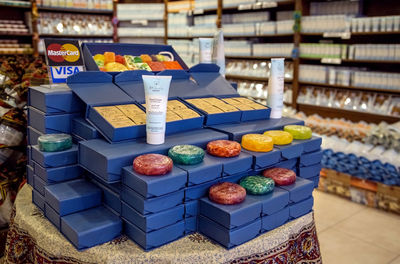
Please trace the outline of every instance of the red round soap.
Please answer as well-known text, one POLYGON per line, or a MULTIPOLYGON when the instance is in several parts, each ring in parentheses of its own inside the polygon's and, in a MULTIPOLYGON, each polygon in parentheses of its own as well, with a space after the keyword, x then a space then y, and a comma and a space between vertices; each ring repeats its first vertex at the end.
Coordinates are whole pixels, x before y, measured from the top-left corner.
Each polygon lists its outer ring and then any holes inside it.
POLYGON ((263 176, 266 177, 273 179, 276 185, 284 186, 293 184, 296 180, 296 174, 294 171, 284 168, 271 168, 273 169, 268 169, 263 172, 263 176))
POLYGON ((141 174, 150 176, 163 175, 171 171, 173 167, 173 163, 172 159, 167 156, 159 154, 144 154, 146 155, 141 155, 135 158, 133 162, 133 170, 141 174))
POLYGON ((241 186, 237 184, 228 182, 222 182, 224 183, 219 183, 214 185, 210 187, 209 192, 209 198, 214 202, 221 204, 229 205, 238 204, 244 201, 246 196, 246 190, 241 186))
POLYGON ((227 140, 214 140, 216 141, 212 141, 207 144, 207 152, 212 155, 214 156, 223 157, 234 157, 239 155, 241 151, 241 146, 238 142, 227 140))

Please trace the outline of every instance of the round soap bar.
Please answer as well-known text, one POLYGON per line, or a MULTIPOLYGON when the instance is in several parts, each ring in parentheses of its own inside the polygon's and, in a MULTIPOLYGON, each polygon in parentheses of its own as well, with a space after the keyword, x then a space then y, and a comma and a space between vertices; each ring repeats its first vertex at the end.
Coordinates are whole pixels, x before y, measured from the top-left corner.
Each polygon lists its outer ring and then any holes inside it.
POLYGON ((177 145, 171 148, 170 148, 168 152, 168 156, 174 161, 174 163, 186 165, 194 165, 202 162, 204 158, 205 153, 203 149, 193 145, 177 145))
POLYGON ((221 204, 230 205, 237 204, 243 202, 246 196, 246 190, 241 186, 237 184, 228 182, 222 182, 224 183, 219 183, 214 185, 210 187, 209 192, 209 198, 214 202, 221 204))
POLYGON ((46 135, 39 136, 38 141, 39 148, 41 151, 48 152, 56 152, 66 150, 71 148, 72 146, 72 138, 70 135, 66 134, 44 134, 46 135))
POLYGON ((242 147, 247 150, 257 152, 268 152, 272 150, 273 148, 273 139, 270 137, 265 135, 257 134, 247 134, 242 137, 242 147))
POLYGON ((144 175, 154 176, 159 175, 163 175, 171 171, 173 167, 173 161, 168 157, 164 155, 158 154, 144 154, 146 155, 141 155, 135 158, 133 162, 133 167, 134 171, 144 175))
POLYGON ((250 176, 246 177, 240 181, 240 185, 245 188, 248 193, 256 195, 262 195, 267 194, 273 191, 275 186, 274 180, 270 178, 262 177, 264 176, 250 176))
POLYGON ((292 135, 294 139, 304 140, 305 139, 310 139, 312 136, 312 129, 306 126, 296 125, 288 125, 284 127, 284 131, 288 132, 292 135))
POLYGON ((266 135, 272 138, 274 143, 274 145, 285 145, 290 144, 293 140, 293 136, 289 132, 278 130, 272 130, 264 132, 264 135, 266 135))
POLYGON ((238 142, 227 140, 214 140, 216 141, 212 141, 207 144, 207 152, 212 155, 214 156, 223 157, 234 157, 239 155, 241 151, 241 146, 238 142))
POLYGON ((270 178, 274 181, 276 185, 281 186, 289 185, 293 184, 296 180, 296 173, 293 171, 288 169, 282 168, 271 168, 273 169, 268 169, 263 172, 263 176, 266 177, 270 178))

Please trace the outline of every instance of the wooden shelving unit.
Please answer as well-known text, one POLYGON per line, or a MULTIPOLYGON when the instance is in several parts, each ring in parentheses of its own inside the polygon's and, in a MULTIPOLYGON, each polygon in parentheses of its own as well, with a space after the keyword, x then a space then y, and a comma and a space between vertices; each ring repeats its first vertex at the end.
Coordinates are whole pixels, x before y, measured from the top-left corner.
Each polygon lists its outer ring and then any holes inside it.
POLYGON ((38 11, 54 12, 61 13, 71 13, 90 14, 109 15, 110 15, 114 12, 111 10, 94 9, 78 8, 74 8, 56 7, 52 7, 38 6, 38 11))
MULTIPOLYGON (((245 80, 251 81, 268 82, 269 78, 264 77, 246 76, 235 75, 227 74, 225 77, 228 79, 245 80)), ((285 79, 285 83, 292 83, 292 80, 290 79, 285 79)))
POLYGON ((350 86, 340 85, 334 84, 334 85, 323 83, 319 83, 309 82, 299 81, 299 84, 302 86, 314 86, 332 88, 343 89, 350 90, 354 90, 372 92, 384 93, 395 94, 399 94, 400 96, 400 89, 397 90, 393 89, 384 89, 378 88, 364 87, 354 86, 348 85, 350 86))

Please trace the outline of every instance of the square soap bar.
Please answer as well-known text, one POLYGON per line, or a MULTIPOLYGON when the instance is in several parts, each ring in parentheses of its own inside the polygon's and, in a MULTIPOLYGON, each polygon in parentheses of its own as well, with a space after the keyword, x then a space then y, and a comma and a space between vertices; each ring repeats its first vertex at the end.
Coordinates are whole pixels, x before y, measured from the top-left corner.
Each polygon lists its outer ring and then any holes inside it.
POLYGON ((151 232, 176 223, 184 219, 184 205, 182 204, 167 210, 161 211, 162 212, 147 215, 143 215, 122 201, 122 217, 139 227, 142 231, 147 232, 151 232))
POLYGON ((290 217, 293 218, 297 218, 304 215, 308 213, 312 210, 313 205, 313 201, 314 201, 312 196, 310 196, 310 197, 302 201, 290 205, 290 217))
POLYGON ((36 175, 40 177, 43 181, 51 183, 55 183, 62 182, 79 178, 83 175, 83 171, 81 167, 77 164, 60 167, 52 168, 45 168, 35 162, 34 165, 34 170, 36 175))
POLYGON ((146 198, 142 196, 128 187, 123 185, 122 188, 121 197, 122 201, 123 201, 136 210, 140 213, 144 215, 155 213, 172 208, 181 204, 183 204, 184 198, 184 190, 177 191, 169 194, 157 197, 151 198, 146 198))
POLYGON ((148 176, 138 173, 133 170, 132 166, 127 166, 122 169, 122 183, 146 198, 155 197, 161 196, 184 188, 186 186, 187 178, 187 172, 175 166, 173 167, 172 171, 164 175, 158 176, 148 176))
POLYGON ((290 207, 286 207, 281 210, 270 215, 263 216, 262 219, 262 228, 261 232, 264 232, 272 230, 286 223, 289 219, 290 213, 290 207))
POLYGON ((45 204, 45 210, 44 210, 46 218, 59 230, 60 230, 61 223, 61 219, 59 214, 52 208, 51 207, 51 206, 46 203, 45 204))
POLYGON ((298 177, 297 177, 295 183, 290 185, 284 186, 280 186, 280 188, 284 189, 288 191, 289 191, 289 196, 290 200, 292 203, 296 203, 303 200, 312 195, 312 192, 314 188, 314 182, 313 182, 309 180, 298 177))
POLYGON ((73 213, 94 207, 101 205, 102 192, 100 188, 99 188, 92 183, 83 179, 78 179, 80 180, 75 180, 56 184, 45 187, 45 199, 48 204, 61 216, 67 215, 73 213))
POLYGON ((247 196, 259 201, 262 205, 262 215, 271 215, 281 210, 289 204, 289 193, 288 191, 278 187, 275 187, 273 192, 269 194, 263 195, 250 195, 248 194, 247 196))
POLYGON ((81 249, 87 248, 107 242, 121 235, 122 227, 122 222, 119 217, 114 214, 109 210, 102 206, 61 217, 61 231, 76 248, 80 250, 81 249))
POLYGON ((229 158, 217 157, 206 154, 206 156, 208 156, 213 160, 217 161, 223 165, 223 177, 225 176, 229 176, 234 175, 240 173, 246 172, 251 170, 253 165, 253 156, 250 154, 245 152, 241 152, 239 156, 229 158))
POLYGON ((243 226, 232 229, 228 229, 222 226, 208 218, 200 215, 198 219, 198 228, 200 232, 225 247, 229 249, 242 244, 254 238, 260 234, 261 228, 261 219, 259 218, 256 220, 243 226))
POLYGON ((272 166, 277 163, 281 160, 281 155, 282 155, 280 150, 276 148, 269 152, 254 152, 246 150, 241 151, 250 154, 254 157, 254 164, 253 168, 256 169, 261 169, 272 166))
POLYGON ((181 221, 172 225, 147 233, 142 231, 141 229, 132 223, 124 219, 124 228, 126 235, 140 246, 145 250, 151 250, 173 241, 185 235, 185 221, 181 221))
POLYGON ((78 146, 73 144, 71 148, 70 149, 58 152, 46 152, 40 151, 38 145, 32 146, 32 157, 33 161, 37 162, 40 166, 47 168, 67 166, 68 165, 76 164, 78 160, 78 146))
POLYGON ((216 180, 211 181, 201 184, 185 188, 185 202, 188 201, 196 200, 203 197, 207 196, 209 188, 213 185, 219 182, 220 179, 216 179, 216 180))
POLYGON ((207 197, 200 199, 200 215, 206 216, 213 221, 223 226, 228 229, 230 229, 244 225, 253 221, 261 216, 261 202, 251 197, 247 197, 242 203, 234 205, 224 205, 213 202, 207 197))
POLYGON ((187 172, 187 186, 191 186, 200 184, 218 179, 222 177, 223 165, 221 162, 208 155, 205 155, 203 162, 195 165, 184 165, 178 164, 174 166, 176 166, 187 172))

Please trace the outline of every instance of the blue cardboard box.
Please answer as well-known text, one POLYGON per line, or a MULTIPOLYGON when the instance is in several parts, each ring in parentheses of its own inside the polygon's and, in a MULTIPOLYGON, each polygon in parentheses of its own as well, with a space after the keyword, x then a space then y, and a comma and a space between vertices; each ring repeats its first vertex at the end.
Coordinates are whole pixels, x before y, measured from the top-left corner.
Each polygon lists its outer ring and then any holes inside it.
POLYGON ((27 166, 27 183, 33 187, 34 185, 33 176, 34 178, 34 170, 32 166, 28 165, 27 166))
POLYGON ((32 201, 43 213, 45 209, 45 200, 44 196, 40 194, 37 190, 33 189, 32 190, 32 201))
POLYGON ((294 140, 291 144, 285 145, 275 145, 275 147, 281 151, 281 158, 284 160, 292 159, 300 157, 301 155, 304 151, 304 145, 305 145, 303 141, 294 140))
POLYGON ((45 168, 41 166, 37 163, 35 161, 34 165, 34 169, 35 175, 39 176, 43 181, 50 183, 55 183, 62 182, 79 178, 82 176, 83 172, 82 168, 80 168, 77 164, 60 167, 52 168, 45 168))
POLYGON ((128 187, 124 185, 122 187, 121 197, 123 201, 136 210, 140 213, 144 215, 160 212, 177 206, 183 204, 184 196, 184 190, 176 191, 172 193, 165 195, 157 197, 147 199, 145 198, 128 187))
POLYGON ((147 215, 143 215, 127 204, 123 202, 122 205, 122 217, 132 223, 133 223, 143 231, 146 232, 151 232, 165 227, 174 224, 183 220, 185 212, 184 205, 182 204, 167 210, 161 211, 162 212, 147 215))
POLYGON ((295 183, 290 185, 284 186, 279 186, 279 187, 288 191, 289 191, 289 197, 291 202, 296 203, 303 200, 312 195, 312 192, 314 188, 314 182, 313 182, 309 180, 298 177, 297 177, 295 183))
POLYGON ((262 225, 261 232, 264 232, 272 230, 284 224, 289 220, 290 214, 290 207, 286 207, 275 213, 270 215, 266 215, 262 217, 262 225))
POLYGON ((304 153, 308 153, 313 152, 319 150, 322 143, 322 138, 316 136, 312 136, 312 138, 307 140, 293 140, 296 141, 301 141, 304 145, 304 153))
POLYGON ((30 106, 34 107, 37 109, 50 115, 56 114, 60 114, 78 112, 82 111, 84 109, 84 105, 72 92, 67 86, 62 86, 50 87, 50 85, 45 85, 41 86, 30 87, 28 93, 30 106))
POLYGON ((61 231, 72 244, 79 250, 107 242, 121 235, 122 227, 122 222, 119 217, 115 215, 109 210, 102 206, 101 206, 80 212, 61 217, 61 231))
POLYGON ((289 206, 290 210, 290 217, 293 218, 297 218, 304 215, 308 213, 312 210, 313 205, 313 201, 314 201, 312 196, 309 196, 311 197, 305 199, 305 200, 295 203, 289 206))
POLYGON ((60 230, 61 222, 61 218, 59 214, 52 208, 51 207, 51 206, 46 203, 45 204, 45 208, 44 212, 47 219, 59 230, 60 230))
POLYGON ((253 168, 257 170, 258 169, 260 169, 272 166, 277 163, 281 160, 281 152, 279 149, 275 148, 271 151, 267 152, 254 152, 243 149, 241 151, 249 154, 253 156, 253 168))
POLYGON ((299 168, 299 172, 298 176, 304 178, 311 178, 319 175, 322 168, 322 167, 321 163, 320 163, 305 167, 301 167, 299 168))
POLYGON ((261 202, 251 197, 247 197, 242 203, 233 205, 224 205, 213 202, 207 197, 200 199, 200 215, 205 216, 226 228, 231 229, 244 225, 253 221, 261 216, 261 212, 262 208, 261 202))
POLYGON ((124 219, 124 229, 127 236, 145 250, 151 250, 173 241, 184 236, 185 234, 185 221, 181 221, 172 225, 147 233, 143 231, 135 225, 124 219))
POLYGON ((32 146, 32 159, 41 166, 45 168, 59 167, 66 166, 74 164, 76 164, 78 159, 78 147, 77 145, 73 145, 70 149, 64 151, 56 152, 44 152, 40 151, 38 145, 34 145, 36 146, 32 146))
POLYGON ((259 201, 261 203, 262 207, 261 215, 263 216, 267 215, 271 215, 276 213, 281 210, 289 204, 289 192, 279 187, 275 187, 273 192, 269 194, 263 195, 253 195, 247 194, 247 196, 259 201))
POLYGON ((79 142, 84 140, 86 139, 82 138, 81 137, 74 134, 71 134, 72 138, 72 142, 75 144, 79 144, 79 142))
POLYGON ((309 166, 316 164, 321 163, 323 153, 321 150, 317 150, 319 151, 316 151, 301 155, 300 158, 299 163, 300 167, 304 167, 309 166))
POLYGON ((185 218, 185 234, 188 234, 193 233, 197 231, 197 227, 198 217, 196 216, 191 217, 185 218))
POLYGON ((94 177, 90 177, 92 183, 93 183, 102 190, 103 205, 107 206, 114 211, 115 214, 120 215, 122 210, 121 199, 120 193, 121 187, 119 187, 119 191, 117 191, 108 184, 105 184, 94 177))
POLYGON ((200 215, 198 219, 199 223, 199 231, 208 237, 217 242, 223 246, 229 249, 242 244, 254 238, 260 234, 261 228, 261 219, 259 218, 250 223, 249 224, 231 229, 227 229, 226 227, 222 226, 208 218, 200 215))
POLYGON ((219 182, 222 179, 216 179, 211 181, 197 185, 191 186, 186 188, 185 191, 185 202, 196 200, 200 198, 204 197, 208 195, 208 191, 211 186, 219 182))
POLYGON ((92 139, 101 138, 101 136, 96 129, 91 125, 84 119, 80 117, 79 117, 72 119, 72 134, 76 135, 86 140, 92 139))
POLYGON ((186 186, 187 178, 187 172, 182 170, 178 167, 174 166, 171 172, 161 176, 149 176, 143 175, 138 173, 133 170, 132 166, 128 166, 123 168, 122 173, 122 183, 146 198, 161 196, 182 189, 186 186))
POLYGON ((49 116, 45 113, 32 107, 28 107, 28 125, 32 127, 38 131, 44 134, 63 133, 67 133, 67 134, 71 133, 72 123, 72 118, 79 116, 79 114, 61 114, 53 115, 49 116))
POLYGON ((247 176, 254 174, 254 171, 247 171, 249 172, 239 173, 234 175, 228 176, 223 177, 221 181, 222 182, 226 182, 239 183, 241 179, 247 176))
POLYGON ((314 188, 318 188, 320 178, 319 174, 318 176, 310 178, 308 179, 314 182, 314 188))
POLYGON ((121 168, 132 164, 134 158, 142 154, 157 153, 166 155, 169 149, 170 148, 176 145, 185 144, 192 144, 204 148, 209 141, 220 139, 227 139, 226 135, 222 133, 207 129, 201 129, 167 136, 164 144, 160 145, 148 145, 145 138, 140 138, 133 142, 129 142, 122 144, 110 144, 103 140, 98 139, 83 141, 81 141, 79 145, 80 157, 80 164, 89 171, 97 175, 106 181, 111 182, 120 180, 122 171, 121 168))
POLYGON ((282 117, 284 118, 278 119, 260 120, 247 122, 238 124, 227 124, 213 125, 209 128, 228 134, 230 140, 235 140, 233 141, 241 142, 242 135, 253 133, 263 133, 268 130, 281 129, 287 125, 304 125, 304 121, 298 120, 297 119, 282 117))
POLYGON ((49 184, 43 181, 39 176, 35 175, 34 174, 33 181, 34 185, 33 185, 35 190, 37 190, 40 194, 44 196, 45 194, 45 186, 49 185, 49 184))
POLYGON ((83 179, 75 180, 56 184, 45 187, 45 197, 46 203, 50 205, 60 216, 66 215, 84 210, 101 205, 101 198, 102 194, 101 189, 97 187, 93 184, 83 179))
POLYGON ((218 157, 207 154, 205 155, 209 156, 212 160, 222 164, 223 168, 223 177, 235 175, 242 173, 247 172, 251 170, 253 166, 253 156, 250 154, 245 152, 241 152, 237 157, 226 158, 222 157, 218 157))
POLYGON ((203 162, 195 165, 185 165, 177 164, 174 165, 187 172, 187 186, 199 185, 200 184, 216 180, 222 178, 223 167, 222 163, 214 159, 209 155, 206 154, 204 158, 203 162))
POLYGON ((195 200, 191 201, 185 202, 184 207, 185 205, 185 218, 193 217, 198 215, 199 213, 199 202, 198 200, 195 200))
POLYGON ((37 145, 38 140, 39 136, 43 135, 43 133, 37 130, 30 126, 28 126, 27 131, 27 140, 28 145, 37 145))
POLYGON ((32 167, 34 166, 32 158, 32 147, 33 146, 29 145, 27 147, 27 153, 28 165, 32 167))

